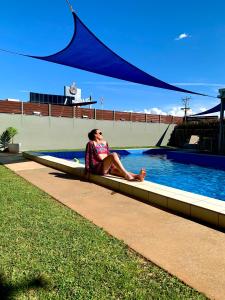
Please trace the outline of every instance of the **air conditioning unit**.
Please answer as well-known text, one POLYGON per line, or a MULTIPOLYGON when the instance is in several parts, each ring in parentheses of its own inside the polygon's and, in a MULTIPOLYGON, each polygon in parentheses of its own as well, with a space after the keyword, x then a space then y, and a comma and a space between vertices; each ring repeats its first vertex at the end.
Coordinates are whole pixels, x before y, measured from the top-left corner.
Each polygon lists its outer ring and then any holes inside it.
POLYGON ((41 116, 41 112, 37 111, 33 111, 33 115, 37 116, 41 116))
POLYGON ((18 99, 8 98, 4 100, 6 101, 19 102, 20 102, 22 101, 18 99))

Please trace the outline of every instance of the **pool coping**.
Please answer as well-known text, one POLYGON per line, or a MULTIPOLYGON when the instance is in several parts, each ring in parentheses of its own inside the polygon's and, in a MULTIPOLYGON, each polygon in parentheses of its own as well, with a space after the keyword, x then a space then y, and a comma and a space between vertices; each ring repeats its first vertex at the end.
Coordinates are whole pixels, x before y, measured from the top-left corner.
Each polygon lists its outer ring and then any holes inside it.
MULTIPOLYGON (((138 199, 145 202, 182 215, 187 217, 202 221, 214 226, 225 229, 225 203, 224 201, 181 190, 158 184, 149 181, 139 182, 130 182, 118 177, 110 175, 102 176, 91 174, 89 178, 90 181, 121 193, 138 199)), ((81 178, 85 178, 84 165, 79 163, 60 158, 58 158, 48 155, 43 155, 37 152, 26 151, 21 154, 26 158, 35 161, 63 172, 71 174, 81 178)))

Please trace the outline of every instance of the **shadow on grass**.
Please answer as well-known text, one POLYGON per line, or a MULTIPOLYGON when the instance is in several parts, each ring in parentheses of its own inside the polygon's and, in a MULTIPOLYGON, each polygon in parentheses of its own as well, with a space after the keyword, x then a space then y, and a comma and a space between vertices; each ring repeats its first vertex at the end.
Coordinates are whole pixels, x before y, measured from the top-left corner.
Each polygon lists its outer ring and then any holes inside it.
POLYGON ((0 299, 3 300, 9 300, 16 296, 17 294, 30 290, 34 289, 38 289, 42 288, 45 289, 49 288, 50 284, 49 283, 44 277, 40 276, 27 281, 25 281, 25 280, 20 283, 16 285, 15 285, 8 283, 4 275, 2 274, 0 274, 0 299))

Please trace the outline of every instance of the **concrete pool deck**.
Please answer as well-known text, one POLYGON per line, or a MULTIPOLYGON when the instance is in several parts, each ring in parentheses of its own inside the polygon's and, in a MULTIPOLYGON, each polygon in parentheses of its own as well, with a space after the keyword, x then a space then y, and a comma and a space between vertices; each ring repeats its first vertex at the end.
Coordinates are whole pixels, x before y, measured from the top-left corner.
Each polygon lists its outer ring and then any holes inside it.
POLYGON ((30 182, 46 192, 60 202, 69 207, 105 230, 110 234, 123 241, 130 247, 148 259, 182 280, 186 283, 212 299, 224 299, 225 291, 225 251, 223 251, 225 243, 225 233, 170 213, 170 212, 160 209, 92 183, 83 181, 79 178, 58 170, 50 168, 33 161, 29 161, 19 155, 0 154, 0 162, 30 182))
MULTIPOLYGON (((146 202, 188 217, 196 220, 205 222, 218 228, 225 229, 225 201, 220 200, 189 192, 167 186, 154 183, 149 181, 139 182, 130 182, 118 177, 109 175, 105 176, 90 175, 90 181, 109 188, 116 191, 139 199, 146 202)), ((79 177, 84 179, 84 165, 73 161, 55 157, 50 155, 32 152, 24 152, 23 156, 27 158, 38 162, 45 165, 79 177)))

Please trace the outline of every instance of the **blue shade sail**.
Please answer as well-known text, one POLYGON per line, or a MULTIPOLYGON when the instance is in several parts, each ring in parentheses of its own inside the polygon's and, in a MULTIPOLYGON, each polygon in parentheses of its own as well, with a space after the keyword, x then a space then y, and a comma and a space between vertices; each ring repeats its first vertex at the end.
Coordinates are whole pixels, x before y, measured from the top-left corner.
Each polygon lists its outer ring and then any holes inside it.
POLYGON ((205 96, 205 95, 187 90, 171 85, 156 78, 150 75, 131 64, 116 54, 105 45, 87 28, 74 12, 73 13, 75 30, 72 38, 68 46, 64 49, 56 53, 49 56, 29 56, 31 57, 68 66, 99 74, 140 84, 171 90, 205 96))
POLYGON ((212 108, 203 112, 193 115, 194 116, 198 116, 202 115, 209 114, 217 112, 220 112, 221 108, 221 103, 212 108))

